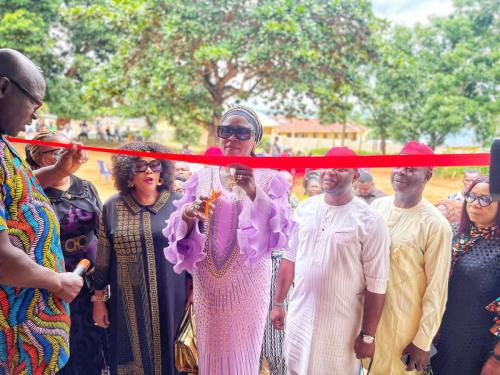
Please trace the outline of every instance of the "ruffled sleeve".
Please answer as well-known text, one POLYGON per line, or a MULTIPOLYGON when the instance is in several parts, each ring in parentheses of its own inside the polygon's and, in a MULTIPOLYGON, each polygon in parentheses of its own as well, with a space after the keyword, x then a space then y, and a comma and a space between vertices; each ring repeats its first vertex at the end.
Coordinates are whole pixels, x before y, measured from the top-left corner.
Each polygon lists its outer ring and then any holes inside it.
POLYGON ((206 237, 199 229, 199 222, 197 219, 191 233, 187 234, 187 225, 182 218, 182 214, 186 205, 192 202, 196 199, 196 190, 198 183, 198 174, 194 173, 184 185, 184 196, 173 204, 178 208, 170 217, 163 231, 163 235, 168 239, 169 245, 164 250, 164 254, 167 260, 175 266, 173 268, 176 273, 181 273, 184 269, 191 274, 196 268, 196 264, 205 258, 206 256, 203 250, 206 237))
POLYGON ((290 188, 288 183, 280 174, 276 173, 270 182, 265 192, 259 185, 256 190, 256 197, 253 202, 248 196, 243 201, 243 205, 242 210, 239 216, 239 223, 237 231, 237 238, 240 249, 240 253, 244 255, 246 266, 252 266, 264 256, 269 256, 273 250, 285 248, 290 238, 296 230, 296 224, 292 217, 292 211, 288 199, 288 195, 290 188))

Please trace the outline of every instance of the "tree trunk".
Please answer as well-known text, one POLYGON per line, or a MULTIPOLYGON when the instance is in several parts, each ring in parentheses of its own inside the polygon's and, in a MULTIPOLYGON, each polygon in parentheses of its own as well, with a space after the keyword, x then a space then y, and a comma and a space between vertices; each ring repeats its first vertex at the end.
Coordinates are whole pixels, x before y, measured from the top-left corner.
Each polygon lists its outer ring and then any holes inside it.
POLYGON ((386 151, 386 146, 387 132, 382 122, 380 125, 378 128, 381 142, 380 145, 380 150, 383 155, 385 155, 387 150, 386 151))
POLYGON ((218 140, 216 132, 217 126, 219 125, 220 121, 220 116, 216 114, 214 114, 212 118, 212 122, 207 128, 207 147, 218 146, 218 140))
POLYGON ((434 151, 437 146, 437 136, 435 134, 431 134, 430 136, 430 140, 429 145, 432 149, 432 151, 433 149, 434 151))
POLYGON ((154 129, 155 125, 154 121, 153 120, 150 116, 146 115, 145 118, 148 129, 154 129))
POLYGON ((386 138, 383 134, 381 137, 381 142, 380 146, 382 154, 385 155, 386 153, 386 138))
POLYGON ((341 146, 343 146, 345 145, 346 131, 347 125, 346 121, 343 121, 342 126, 341 144, 341 146))

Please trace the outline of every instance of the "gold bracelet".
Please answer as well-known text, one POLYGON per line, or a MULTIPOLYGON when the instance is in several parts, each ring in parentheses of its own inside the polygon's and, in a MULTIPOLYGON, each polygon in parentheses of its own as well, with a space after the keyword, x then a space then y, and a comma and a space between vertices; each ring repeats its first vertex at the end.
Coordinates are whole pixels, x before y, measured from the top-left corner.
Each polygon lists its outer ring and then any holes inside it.
POLYGON ((91 297, 91 301, 92 303, 97 302, 106 302, 109 298, 105 293, 103 296, 99 296, 93 295, 91 297))

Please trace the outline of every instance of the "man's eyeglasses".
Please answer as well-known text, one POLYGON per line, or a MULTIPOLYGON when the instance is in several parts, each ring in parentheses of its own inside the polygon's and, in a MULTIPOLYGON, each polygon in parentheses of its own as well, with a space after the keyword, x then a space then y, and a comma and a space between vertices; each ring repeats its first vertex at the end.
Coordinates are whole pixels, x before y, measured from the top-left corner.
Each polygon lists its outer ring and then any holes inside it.
POLYGON ((470 204, 477 200, 480 206, 482 207, 486 207, 492 204, 493 200, 491 196, 487 195, 477 195, 477 194, 473 192, 468 192, 470 193, 466 193, 464 197, 466 201, 470 204))
POLYGON ((40 99, 37 98, 31 93, 26 89, 19 83, 15 80, 11 78, 7 77, 4 78, 6 78, 12 83, 25 95, 29 98, 40 107, 44 104, 43 103, 40 99))
POLYGON ((228 139, 234 134, 238 140, 243 141, 250 140, 251 136, 255 134, 255 130, 252 128, 241 127, 221 126, 217 126, 217 135, 219 138, 228 139))
POLYGON ((135 163, 134 169, 134 173, 141 173, 146 171, 148 167, 150 168, 152 172, 157 173, 161 173, 163 170, 163 166, 160 160, 155 159, 148 162, 145 160, 137 160, 135 163))

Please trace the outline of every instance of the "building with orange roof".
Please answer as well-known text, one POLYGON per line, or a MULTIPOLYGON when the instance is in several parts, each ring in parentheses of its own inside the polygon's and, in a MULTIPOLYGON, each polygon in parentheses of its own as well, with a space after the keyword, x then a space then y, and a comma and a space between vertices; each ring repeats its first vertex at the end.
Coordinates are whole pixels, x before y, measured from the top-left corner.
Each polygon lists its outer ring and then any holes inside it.
MULTIPOLYGON (((310 149, 337 146, 341 145, 344 126, 340 123, 326 124, 315 118, 304 119, 284 117, 274 117, 275 123, 269 122, 264 125, 264 134, 272 138, 279 136, 282 147, 305 151, 310 149)), ((360 125, 348 122, 345 126, 345 134, 344 145, 354 149, 361 149, 365 140, 367 132, 366 128, 360 125)))

